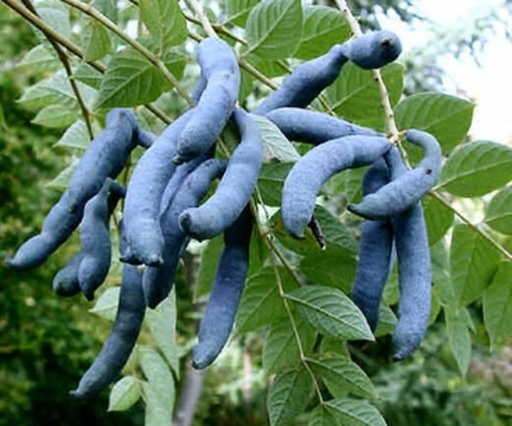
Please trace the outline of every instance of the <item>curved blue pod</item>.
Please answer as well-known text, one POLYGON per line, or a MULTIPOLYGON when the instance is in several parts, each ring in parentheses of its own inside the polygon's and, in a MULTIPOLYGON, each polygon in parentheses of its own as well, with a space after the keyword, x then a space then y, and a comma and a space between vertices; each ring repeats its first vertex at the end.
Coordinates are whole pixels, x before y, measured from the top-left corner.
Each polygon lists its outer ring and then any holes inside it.
POLYGON ((161 198, 160 213, 166 210, 171 203, 174 197, 181 187, 183 183, 192 172, 202 163, 208 159, 213 157, 215 153, 215 146, 214 144, 207 153, 190 161, 177 166, 175 171, 171 178, 167 184, 161 198))
MULTIPOLYGON (((376 329, 378 323, 380 303, 385 285, 389 276, 393 243, 393 233, 391 224, 389 220, 379 221, 364 220, 361 225, 361 234, 359 246, 359 253, 355 279, 351 292, 353 301, 362 311, 372 331, 376 329)), ((389 181, 389 175, 386 163, 383 158, 379 158, 366 171, 363 180, 363 195, 375 192, 389 181)))
MULTIPOLYGON (((93 363, 82 377, 76 390, 69 392, 77 398, 87 398, 104 390, 116 379, 125 365, 134 347, 140 332, 145 312, 145 302, 142 287, 142 275, 137 266, 124 264, 123 268, 119 299, 118 309, 111 332, 93 363)), ((121 240, 125 239, 121 230, 121 240)), ((121 245, 127 244, 125 241, 121 241, 121 245)))
POLYGON ((303 238, 305 228, 310 221, 312 217, 316 199, 322 185, 333 175, 346 169, 359 167, 373 163, 393 146, 385 137, 367 136, 354 135, 331 140, 315 147, 309 151, 293 166, 285 180, 282 193, 282 204, 281 213, 285 227, 290 234, 297 238, 303 238))
POLYGON ((200 42, 198 46, 197 60, 201 68, 201 77, 207 84, 203 87, 204 83, 201 79, 194 93, 195 98, 200 93, 196 108, 197 112, 184 128, 177 141, 177 152, 173 161, 178 164, 190 160, 207 152, 222 132, 234 109, 237 101, 241 77, 236 55, 232 48, 225 42, 218 38, 207 38, 200 42))
POLYGON ((338 76, 343 66, 349 60, 345 55, 343 45, 335 45, 325 54, 309 61, 304 62, 295 69, 283 82, 280 88, 273 92, 254 109, 253 113, 263 115, 275 109, 283 107, 297 107, 302 108, 307 106, 328 86, 333 83, 338 76))
POLYGON ((412 129, 407 131, 406 137, 408 141, 422 148, 424 152, 424 157, 415 168, 407 171, 400 176, 389 183, 376 192, 365 196, 359 204, 350 204, 346 207, 353 213, 368 219, 376 220, 389 218, 409 208, 416 203, 434 186, 439 174, 441 167, 441 149, 439 144, 435 138, 426 132, 412 129))
POLYGON ((356 125, 344 120, 334 117, 322 112, 315 111, 291 107, 281 107, 268 112, 265 116, 277 126, 280 130, 289 140, 317 145, 325 142, 329 140, 351 135, 365 135, 376 136, 381 134, 372 129, 356 125))
POLYGON ((77 398, 86 398, 105 390, 118 376, 125 365, 134 347, 142 326, 145 310, 145 304, 141 281, 142 276, 137 266, 124 263, 118 309, 111 333, 93 363, 82 377, 76 390, 70 392, 77 398))
POLYGON ((349 40, 343 44, 343 53, 348 59, 361 68, 366 69, 376 69, 392 62, 399 57, 402 50, 401 41, 395 33, 385 30, 379 30, 366 33, 359 37, 349 40))
POLYGON ((115 187, 120 187, 114 181, 107 179, 103 187, 98 194, 97 194, 86 203, 84 210, 84 216, 79 228, 80 234, 82 258, 78 270, 78 279, 80 288, 82 292, 88 300, 92 300, 96 289, 102 284, 107 277, 111 262, 111 244, 109 224, 111 214, 122 195, 115 187))
POLYGON ((62 297, 71 297, 81 292, 81 291, 78 279, 78 269, 84 253, 80 251, 73 255, 72 257, 63 268, 58 271, 54 277, 52 287, 56 294, 62 297))
POLYGON ((160 218, 160 222, 164 238, 163 263, 158 266, 147 266, 144 271, 143 280, 143 288, 148 308, 154 308, 167 297, 172 288, 175 274, 181 255, 189 240, 188 236, 184 233, 179 225, 179 216, 185 209, 196 206, 206 194, 212 181, 222 175, 226 168, 227 162, 221 159, 209 159, 204 161, 193 171, 189 175, 176 193, 172 201, 163 211, 160 218))
POLYGON ((83 207, 87 201, 100 191, 107 176, 114 180, 126 165, 131 152, 137 145, 136 136, 138 129, 132 110, 121 108, 114 108, 106 115, 106 127, 89 145, 80 160, 70 180, 69 185, 66 191, 69 192, 70 210, 74 211, 83 207))
POLYGON ((142 155, 136 165, 128 184, 123 214, 126 234, 131 260, 122 256, 122 260, 137 263, 141 263, 154 266, 162 263, 163 237, 159 222, 159 217, 161 200, 167 184, 173 174, 176 167, 172 160, 176 152, 176 142, 183 129, 195 112, 195 108, 186 112, 169 125, 164 131, 142 155))
POLYGON ((431 307, 431 263, 427 231, 421 204, 417 202, 413 207, 395 216, 392 220, 397 256, 399 277, 400 295, 398 310, 398 321, 393 334, 394 360, 400 360, 409 356, 419 347, 427 330, 431 307))
POLYGON ((233 152, 229 160, 227 168, 214 194, 199 207, 187 209, 180 216, 180 227, 190 236, 198 240, 209 239, 221 233, 235 221, 249 201, 256 185, 263 158, 263 147, 261 135, 255 121, 244 110, 238 109, 232 114, 240 133, 240 143, 233 152))
MULTIPOLYGON (((391 220, 395 242, 398 267, 400 295, 398 309, 398 321, 394 331, 392 339, 394 347, 394 360, 397 361, 408 357, 419 347, 427 329, 431 307, 431 262, 427 231, 421 204, 417 202, 407 210, 395 216, 391 220)), ((407 174, 408 170, 403 163, 397 149, 387 152, 386 159, 392 180, 399 179, 407 174)))
POLYGON ((198 338, 198 343, 193 350, 192 364, 194 368, 202 369, 208 366, 216 359, 228 340, 231 332, 245 282, 249 264, 249 249, 252 230, 252 219, 250 210, 248 205, 236 220, 224 233, 224 248, 218 263, 214 280, 205 312, 200 324, 198 338))
POLYGON ((52 208, 44 220, 40 234, 30 238, 20 247, 13 258, 7 258, 6 263, 13 268, 22 270, 36 267, 40 265, 61 245, 66 241, 81 222, 85 203, 99 192, 107 177, 115 178, 119 174, 126 164, 130 154, 137 144, 135 140, 134 133, 137 126, 133 114, 130 110, 118 108, 112 110, 107 114, 106 127, 89 145, 80 160, 72 176, 68 187, 59 200, 52 208))

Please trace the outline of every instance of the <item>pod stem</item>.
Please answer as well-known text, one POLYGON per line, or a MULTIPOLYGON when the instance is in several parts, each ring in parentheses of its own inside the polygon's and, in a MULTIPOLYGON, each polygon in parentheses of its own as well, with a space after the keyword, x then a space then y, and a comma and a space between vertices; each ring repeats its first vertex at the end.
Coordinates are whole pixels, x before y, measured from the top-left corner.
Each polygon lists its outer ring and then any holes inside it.
MULTIPOLYGON (((386 118, 388 137, 392 143, 398 144, 400 140, 399 133, 396 123, 393 109, 390 101, 388 92, 379 69, 375 69, 373 70, 374 79, 377 85, 381 99, 381 105, 384 111, 386 118)), ((348 23, 352 33, 355 37, 359 37, 363 34, 359 23, 352 13, 346 1, 344 0, 335 0, 337 6, 344 16, 348 23)))
POLYGON ((321 228, 321 226, 319 222, 316 218, 317 217, 313 216, 307 226, 310 228, 319 246, 322 250, 325 250, 327 246, 325 237, 321 228))
POLYGON ((186 2, 189 7, 200 21, 203 28, 206 33, 209 37, 218 38, 218 36, 216 32, 208 18, 202 6, 195 0, 186 0, 186 2))

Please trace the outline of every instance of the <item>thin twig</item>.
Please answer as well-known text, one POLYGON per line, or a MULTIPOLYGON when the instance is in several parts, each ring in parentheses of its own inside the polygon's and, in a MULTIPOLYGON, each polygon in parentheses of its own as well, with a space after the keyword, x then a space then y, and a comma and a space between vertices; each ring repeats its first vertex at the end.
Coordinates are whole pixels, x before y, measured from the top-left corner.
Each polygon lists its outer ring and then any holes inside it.
POLYGON ((186 0, 189 7, 200 21, 203 28, 207 35, 211 37, 217 38, 218 36, 202 7, 196 0, 186 0))
MULTIPOLYGON (((271 80, 242 58, 238 57, 237 59, 240 67, 244 69, 255 78, 260 81, 271 89, 276 90, 279 86, 271 80)), ((202 41, 205 38, 189 30, 188 33, 190 38, 198 42, 202 41)))
MULTIPOLYGON (((15 0, 1 0, 10 8, 27 21, 68 51, 69 52, 81 60, 85 59, 81 48, 61 35, 43 21, 37 16, 24 7, 15 0)), ((148 104, 143 105, 157 117, 165 123, 167 124, 172 121, 170 117, 165 114, 161 109, 154 105, 148 104)), ((96 61, 84 61, 89 65, 96 70, 103 74, 107 68, 103 63, 96 61)))
MULTIPOLYGON (((276 91, 279 86, 274 83, 249 63, 242 57, 238 58, 239 65, 255 78, 272 89, 276 91)), ((212 26, 216 32, 221 33, 244 46, 248 45, 246 40, 238 36, 223 25, 212 23, 212 26)), ((332 115, 336 115, 328 103, 323 95, 319 95, 318 99, 325 111, 332 115)), ((274 62, 288 74, 291 74, 293 71, 284 60, 278 60, 274 62)), ((202 25, 202 22, 197 18, 187 14, 184 14, 186 20, 196 25, 202 25)), ((199 36, 194 34, 194 38, 199 36)))
POLYGON ((77 0, 60 0, 63 2, 77 9, 101 23, 102 25, 110 30, 143 56, 160 71, 169 82, 175 87, 177 91, 189 105, 193 106, 195 103, 185 89, 181 85, 178 80, 165 65, 158 56, 154 54, 144 46, 129 36, 113 22, 90 5, 77 0))
POLYGON ((432 197, 437 200, 450 210, 460 219, 468 226, 474 231, 480 235, 505 256, 508 261, 512 261, 512 254, 507 251, 504 247, 488 234, 477 225, 471 222, 472 221, 455 208, 446 200, 438 193, 434 191, 430 191, 429 194, 432 197))
MULTIPOLYGON (((386 118, 388 136, 393 143, 399 143, 400 139, 398 129, 396 125, 393 108, 392 108, 388 92, 379 69, 374 69, 373 71, 374 79, 378 87, 381 99, 381 105, 384 111, 386 118)), ((359 37, 363 34, 359 23, 350 10, 346 1, 344 0, 335 0, 337 6, 344 16, 348 23, 352 33, 354 36, 359 37)))
MULTIPOLYGON (((290 321, 297 345, 299 351, 300 361, 304 366, 311 378, 317 395, 320 403, 324 402, 320 387, 315 375, 312 370, 309 364, 305 353, 297 324, 294 316, 290 307, 288 298, 283 286, 277 265, 274 261, 272 265, 273 267, 278 287, 279 293, 288 317, 290 321)), ((265 239, 267 242, 269 241, 265 239)))
MULTIPOLYGON (((73 71, 68 56, 58 43, 48 34, 43 32, 44 35, 57 54, 66 72, 70 85, 75 96, 86 125, 90 140, 94 139, 94 134, 90 117, 90 113, 87 108, 79 89, 76 81, 73 76, 73 71)), ((30 12, 39 17, 39 14, 33 5, 30 0, 22 0, 22 2, 30 12)))

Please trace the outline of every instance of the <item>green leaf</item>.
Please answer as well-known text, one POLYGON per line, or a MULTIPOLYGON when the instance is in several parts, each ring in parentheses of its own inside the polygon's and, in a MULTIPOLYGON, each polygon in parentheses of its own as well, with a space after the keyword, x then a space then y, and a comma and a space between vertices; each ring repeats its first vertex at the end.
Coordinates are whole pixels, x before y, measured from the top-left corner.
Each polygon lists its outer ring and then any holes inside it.
POLYGON ((512 149, 502 144, 486 141, 476 141, 464 145, 455 150, 448 159, 442 170, 437 187, 442 187, 454 195, 464 197, 474 197, 481 196, 501 187, 512 179, 512 149))
POLYGON ((344 293, 337 289, 315 285, 310 285, 301 288, 291 293, 286 294, 287 298, 292 301, 297 308, 299 312, 319 333, 343 339, 353 339, 374 340, 373 335, 362 313, 344 293))
POLYGON ((367 167, 359 167, 354 169, 349 169, 341 173, 344 178, 344 194, 348 202, 353 203, 358 203, 362 198, 362 180, 367 167))
POLYGON ((76 169, 79 161, 79 157, 73 157, 71 161, 70 165, 60 172, 54 179, 49 182, 45 184, 45 187, 49 187, 61 189, 66 189, 68 186, 72 175, 76 169))
MULTIPOLYGON (((156 100, 163 93, 171 89, 172 85, 161 73, 158 69, 137 52, 129 47, 114 54, 109 62, 107 70, 101 83, 97 101, 96 108, 120 107, 127 107, 136 106, 156 100)), ((182 76, 186 62, 186 57, 180 52, 174 50, 166 52, 163 60, 166 66, 178 80, 182 76)))
POLYGON ((64 133, 55 146, 62 146, 72 148, 76 148, 84 150, 87 148, 91 140, 90 139, 86 124, 83 120, 78 120, 71 125, 64 133))
MULTIPOLYGON (((381 107, 379 91, 374 79, 372 71, 359 68, 355 64, 348 62, 343 66, 343 70, 333 84, 325 90, 325 94, 332 109, 339 115, 358 124, 368 126, 380 130, 384 130, 386 121, 385 114, 381 107)), ((381 74, 388 91, 392 106, 399 100, 402 93, 403 85, 403 68, 399 63, 394 63, 386 66, 381 69, 381 74)))
POLYGON ((453 224, 454 216, 454 212, 439 200, 433 197, 423 197, 422 202, 423 210, 428 233, 429 245, 431 246, 441 239, 447 232, 453 224))
MULTIPOLYGON (((271 326, 267 335, 263 349, 263 368, 266 374, 276 373, 284 368, 288 368, 299 362, 300 358, 300 353, 296 338, 292 325, 287 317, 284 317, 271 326)), ((297 328, 300 332, 300 340, 303 351, 307 353, 311 350, 315 341, 316 334, 313 328, 308 324, 298 318, 296 322, 297 328)))
POLYGON ((294 55, 297 58, 306 60, 313 59, 326 53, 333 45, 346 41, 350 35, 350 29, 342 15, 339 11, 331 7, 323 6, 309 6, 304 9, 304 24, 302 38, 300 45, 294 55))
POLYGON ((303 21, 303 14, 301 0, 264 0, 253 8, 248 16, 246 28, 246 36, 249 48, 248 52, 255 53, 262 57, 269 59, 281 59, 289 57, 293 54, 299 44, 302 33, 303 21))
POLYGON ((376 408, 371 405, 367 402, 362 400, 348 399, 334 399, 324 403, 328 410, 335 415, 343 426, 386 426, 386 422, 376 408))
POLYGON ((111 42, 109 34, 104 26, 96 21, 92 20, 91 23, 90 35, 87 39, 87 43, 84 50, 84 61, 93 61, 98 60, 109 54, 112 48, 111 42))
MULTIPOLYGON (((52 104, 59 104, 70 109, 78 109, 78 104, 75 95, 64 72, 60 70, 50 78, 42 81, 26 89, 18 102, 22 103, 26 107, 32 109, 40 109, 52 104)), ((88 109, 92 108, 92 103, 96 95, 96 90, 78 82, 77 85, 83 99, 88 109)))
POLYGON ((450 258, 450 271, 456 298, 460 305, 466 305, 480 297, 490 282, 500 260, 500 254, 494 246, 486 239, 467 225, 459 224, 454 229, 452 239, 450 258))
POLYGON ((512 322, 512 287, 511 282, 512 272, 512 262, 501 262, 491 284, 484 293, 483 302, 483 310, 485 327, 489 336, 491 347, 499 343, 506 341, 512 337, 512 331, 510 325, 512 322))
POLYGON ((146 315, 146 322, 153 337, 165 359, 172 369, 175 375, 179 378, 179 363, 177 346, 176 341, 176 323, 177 319, 175 290, 173 289, 167 298, 163 301, 154 309, 147 310, 146 315))
POLYGON ((222 251, 224 247, 223 235, 220 235, 209 240, 203 252, 202 252, 197 284, 195 288, 194 300, 197 300, 203 296, 207 295, 210 292, 211 286, 214 280, 218 262, 222 251))
POLYGON ((42 21, 43 21, 54 31, 64 38, 69 39, 71 38, 71 26, 68 9, 65 5, 55 2, 47 2, 41 4, 37 9, 38 14, 42 21))
POLYGON ((101 294, 93 307, 89 311, 109 320, 114 321, 117 311, 120 289, 119 285, 114 287, 109 287, 104 291, 101 294))
POLYGON ((287 67, 279 64, 284 62, 286 65, 286 60, 282 59, 279 62, 275 60, 268 60, 261 57, 255 54, 249 53, 248 54, 242 50, 242 54, 245 60, 249 63, 268 78, 278 77, 287 74, 287 67))
POLYGON ((52 72, 58 70, 60 67, 60 63, 56 61, 55 57, 48 49, 45 45, 40 44, 36 46, 27 52, 23 58, 16 66, 19 69, 42 72, 52 72))
POLYGON ((328 245, 327 250, 322 250, 318 249, 307 254, 299 263, 299 270, 305 275, 307 279, 313 283, 338 289, 349 292, 355 276, 356 268, 356 260, 354 252, 348 251, 347 249, 333 245, 328 245))
POLYGON ((53 104, 55 105, 50 105, 40 110, 36 116, 32 121, 32 123, 51 128, 61 128, 69 126, 74 122, 77 118, 78 113, 75 111, 58 104, 53 104))
POLYGON ((172 412, 174 403, 175 393, 175 387, 173 375, 167 364, 160 354, 152 347, 145 345, 141 345, 137 347, 138 360, 141 368, 151 387, 157 391, 160 398, 170 412, 172 412))
POLYGON ((397 322, 397 318, 395 314, 390 307, 382 304, 381 303, 379 311, 379 321, 376 329, 374 333, 375 337, 383 336, 387 334, 391 334, 393 332, 397 322))
POLYGON ((241 27, 245 27, 245 26, 249 13, 260 0, 227 0, 227 12, 229 21, 241 27))
POLYGON ((140 0, 139 7, 141 18, 148 30, 158 48, 159 52, 163 52, 172 46, 179 45, 187 39, 187 33, 186 22, 177 0, 140 0))
POLYGON ((267 407, 271 426, 278 426, 287 424, 303 411, 306 405, 309 400, 312 389, 312 383, 308 372, 303 368, 285 371, 277 374, 269 390, 267 401, 267 407))
POLYGON ((412 95, 406 98, 397 104, 395 108, 395 115, 398 127, 403 130, 412 128, 427 131, 437 138, 442 147, 443 153, 448 153, 457 145, 463 141, 471 125, 474 105, 466 100, 445 94, 427 92, 412 95))
POLYGON ((318 404, 312 412, 307 426, 341 426, 341 425, 335 415, 330 412, 325 406, 324 404, 318 404))
POLYGON ((172 410, 166 403, 159 392, 159 389, 155 387, 152 383, 144 382, 142 384, 143 393, 145 404, 146 402, 145 413, 144 426, 153 426, 172 425, 172 410))
POLYGON ((300 157, 293 145, 291 143, 282 133, 275 124, 263 116, 251 115, 251 116, 256 122, 259 128, 263 140, 264 148, 264 154, 265 162, 278 160, 282 162, 292 162, 297 161, 300 157))
POLYGON ((258 180, 258 188, 265 204, 269 206, 279 207, 281 204, 281 197, 282 187, 287 176, 294 163, 263 163, 258 180))
POLYGON ((90 87, 95 89, 99 89, 101 85, 101 82, 103 78, 103 74, 99 71, 95 69, 91 66, 87 64, 81 64, 74 72, 73 76, 77 80, 85 84, 90 87))
MULTIPOLYGON (((272 267, 265 267, 259 273, 252 276, 247 280, 240 303, 236 319, 236 334, 239 335, 246 332, 258 329, 263 326, 271 324, 275 319, 284 315, 285 311, 279 292, 275 269, 272 267)), ((281 268, 277 268, 281 280, 284 288, 289 290, 297 287, 289 273, 281 268)))
POLYGON ((452 353, 455 359, 460 372, 462 376, 465 376, 467 372, 471 358, 471 338, 468 327, 467 318, 468 313, 466 308, 451 307, 447 306, 444 310, 445 316, 446 328, 448 339, 452 353))
POLYGON ((125 376, 114 384, 109 396, 109 403, 107 411, 126 411, 138 401, 141 395, 141 387, 139 381, 133 376, 125 376))
POLYGON ((512 187, 506 187, 493 196, 486 210, 485 222, 492 228, 497 231, 508 235, 512 235, 512 187))
POLYGON ((114 23, 117 23, 118 18, 117 7, 117 0, 95 0, 93 4, 94 7, 114 23))
POLYGON ((335 216, 323 206, 317 205, 314 211, 314 216, 319 222, 328 246, 330 247, 334 245, 338 247, 343 248, 355 254, 356 254, 358 250, 356 241, 352 233, 347 226, 340 222, 339 218, 335 216))
POLYGON ((345 394, 347 390, 356 395, 366 398, 374 398, 376 395, 372 382, 361 368, 347 357, 337 357, 312 359, 308 358, 307 363, 311 366, 312 370, 322 377, 326 384, 331 384, 328 389, 332 390, 335 397, 339 397, 340 394, 345 394), (339 395, 336 391, 340 390, 339 395))

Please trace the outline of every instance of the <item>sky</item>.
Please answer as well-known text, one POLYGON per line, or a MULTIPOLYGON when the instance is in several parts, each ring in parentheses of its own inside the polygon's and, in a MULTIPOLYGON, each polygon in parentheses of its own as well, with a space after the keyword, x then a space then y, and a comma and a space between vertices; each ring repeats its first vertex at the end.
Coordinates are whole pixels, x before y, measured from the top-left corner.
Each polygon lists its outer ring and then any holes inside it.
MULTIPOLYGON (((512 143, 512 81, 510 69, 512 58, 512 42, 505 39, 503 34, 492 35, 483 51, 478 54, 479 66, 468 54, 458 58, 446 54, 440 61, 448 76, 446 93, 467 97, 476 102, 474 118, 470 133, 472 139, 490 140, 503 143, 512 143)), ((402 25, 392 20, 386 22, 383 27, 395 31, 403 41, 405 55, 408 49, 427 47, 436 41, 432 28, 454 28, 458 31, 463 31, 468 27, 466 23, 469 16, 485 14, 489 7, 503 5, 503 0, 420 0, 415 4, 422 15, 430 19, 433 23, 419 23, 402 25)))

